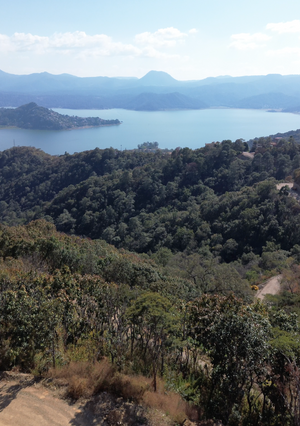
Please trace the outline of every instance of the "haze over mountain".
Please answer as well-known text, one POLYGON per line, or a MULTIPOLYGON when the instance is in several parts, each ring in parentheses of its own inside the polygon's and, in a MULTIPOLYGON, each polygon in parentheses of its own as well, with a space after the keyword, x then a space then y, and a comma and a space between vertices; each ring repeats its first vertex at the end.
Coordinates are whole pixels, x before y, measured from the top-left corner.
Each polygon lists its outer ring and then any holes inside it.
POLYGON ((296 112, 300 110, 300 75, 289 75, 271 74, 264 76, 250 76, 236 77, 224 76, 207 78, 203 80, 181 81, 175 79, 170 75, 161 71, 151 71, 141 78, 78 77, 68 74, 54 75, 47 73, 24 75, 18 75, 10 74, 0 71, 0 106, 19 106, 25 103, 35 102, 44 107, 85 109, 92 108, 102 109, 107 108, 121 108, 135 110, 194 109, 219 107, 240 108, 273 109, 284 110, 296 112))

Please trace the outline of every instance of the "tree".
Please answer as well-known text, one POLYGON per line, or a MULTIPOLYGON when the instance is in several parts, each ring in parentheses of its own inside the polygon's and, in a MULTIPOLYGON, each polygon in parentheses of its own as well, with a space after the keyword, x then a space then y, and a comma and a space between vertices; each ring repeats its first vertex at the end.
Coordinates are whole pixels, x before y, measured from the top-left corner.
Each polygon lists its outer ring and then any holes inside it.
POLYGON ((135 343, 136 349, 146 364, 149 355, 152 364, 153 382, 154 391, 157 391, 157 372, 160 363, 162 375, 164 368, 164 358, 167 347, 171 345, 172 339, 175 336, 179 326, 179 320, 178 311, 176 311, 169 300, 157 293, 151 292, 147 292, 138 297, 127 310, 127 316, 131 324, 131 330, 132 348, 135 343))
POLYGON ((259 304, 247 306, 239 299, 232 295, 224 297, 203 295, 205 296, 189 304, 188 309, 189 335, 196 344, 203 347, 210 358, 212 365, 212 369, 209 379, 209 389, 204 402, 206 415, 210 418, 220 418, 226 425, 235 405, 239 406, 246 394, 250 412, 252 408, 251 394, 254 384, 260 386, 264 379, 266 372, 265 368, 269 352, 268 339, 270 335, 270 325, 263 307, 259 304))

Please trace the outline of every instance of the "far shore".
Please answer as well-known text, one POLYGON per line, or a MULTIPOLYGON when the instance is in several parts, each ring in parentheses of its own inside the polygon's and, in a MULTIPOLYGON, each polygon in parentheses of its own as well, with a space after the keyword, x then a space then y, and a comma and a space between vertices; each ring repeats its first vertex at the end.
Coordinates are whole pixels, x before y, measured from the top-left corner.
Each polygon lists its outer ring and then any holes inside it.
POLYGON ((121 120, 120 123, 112 124, 106 124, 95 126, 84 126, 76 127, 76 126, 68 128, 60 129, 45 129, 29 128, 25 128, 14 126, 4 126, 0 125, 0 130, 9 129, 32 130, 49 131, 65 131, 76 130, 92 128, 106 127, 113 126, 117 126, 123 123, 122 122, 121 120))

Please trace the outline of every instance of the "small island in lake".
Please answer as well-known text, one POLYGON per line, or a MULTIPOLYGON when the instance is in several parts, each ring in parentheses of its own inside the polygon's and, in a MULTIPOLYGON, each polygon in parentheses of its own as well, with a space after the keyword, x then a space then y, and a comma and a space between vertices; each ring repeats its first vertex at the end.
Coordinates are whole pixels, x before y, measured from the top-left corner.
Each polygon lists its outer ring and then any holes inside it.
POLYGON ((121 123, 118 119, 112 120, 105 120, 98 117, 83 117, 63 115, 44 107, 40 107, 36 103, 33 102, 23 105, 17 108, 0 108, 0 127, 16 127, 25 129, 40 130, 64 130, 88 127, 95 127, 111 125, 118 125, 121 123))

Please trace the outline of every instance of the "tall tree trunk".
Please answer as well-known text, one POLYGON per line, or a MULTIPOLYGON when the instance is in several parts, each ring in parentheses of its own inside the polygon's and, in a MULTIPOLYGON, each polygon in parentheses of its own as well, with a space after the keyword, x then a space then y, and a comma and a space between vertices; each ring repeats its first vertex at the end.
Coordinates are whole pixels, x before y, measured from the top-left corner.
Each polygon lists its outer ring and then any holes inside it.
POLYGON ((155 393, 157 390, 157 374, 155 361, 153 359, 153 387, 155 393))

